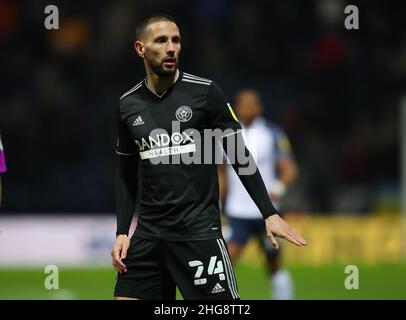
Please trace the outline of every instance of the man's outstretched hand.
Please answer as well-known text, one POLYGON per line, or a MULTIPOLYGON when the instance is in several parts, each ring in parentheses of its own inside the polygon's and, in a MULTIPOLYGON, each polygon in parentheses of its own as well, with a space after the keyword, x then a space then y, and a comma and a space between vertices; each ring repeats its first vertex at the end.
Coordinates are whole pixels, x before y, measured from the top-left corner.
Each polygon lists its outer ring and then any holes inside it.
POLYGON ((112 264, 115 269, 120 273, 126 272, 128 270, 122 261, 122 260, 126 258, 128 247, 129 249, 130 241, 127 235, 118 235, 115 242, 111 253, 112 259, 112 264))
POLYGON ((293 243, 298 246, 304 246, 308 244, 295 230, 291 228, 289 224, 282 219, 278 214, 274 214, 266 219, 265 222, 266 226, 267 236, 271 241, 273 246, 277 249, 279 249, 279 245, 275 237, 276 236, 284 239, 293 243))

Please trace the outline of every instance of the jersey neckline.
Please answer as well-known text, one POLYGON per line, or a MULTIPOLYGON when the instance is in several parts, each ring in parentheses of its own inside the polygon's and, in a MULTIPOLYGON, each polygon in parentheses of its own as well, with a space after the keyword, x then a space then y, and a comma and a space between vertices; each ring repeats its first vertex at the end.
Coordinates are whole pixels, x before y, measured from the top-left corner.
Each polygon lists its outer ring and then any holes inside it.
POLYGON ((160 95, 157 94, 150 89, 147 83, 147 78, 146 76, 143 82, 148 92, 149 92, 155 97, 159 99, 161 99, 165 96, 166 96, 168 92, 172 91, 172 90, 177 84, 179 82, 183 75, 183 73, 182 71, 178 69, 179 73, 177 78, 173 84, 164 92, 160 95))

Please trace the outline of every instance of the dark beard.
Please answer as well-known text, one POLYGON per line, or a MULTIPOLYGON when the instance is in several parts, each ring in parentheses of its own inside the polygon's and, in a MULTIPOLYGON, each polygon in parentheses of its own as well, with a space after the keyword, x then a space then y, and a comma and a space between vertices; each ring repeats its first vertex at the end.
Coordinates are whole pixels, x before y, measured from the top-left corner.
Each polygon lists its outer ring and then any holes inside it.
POLYGON ((150 61, 150 65, 154 73, 159 76, 172 76, 176 73, 178 66, 177 61, 175 64, 175 68, 172 70, 164 69, 163 65, 163 61, 161 64, 156 64, 150 61))

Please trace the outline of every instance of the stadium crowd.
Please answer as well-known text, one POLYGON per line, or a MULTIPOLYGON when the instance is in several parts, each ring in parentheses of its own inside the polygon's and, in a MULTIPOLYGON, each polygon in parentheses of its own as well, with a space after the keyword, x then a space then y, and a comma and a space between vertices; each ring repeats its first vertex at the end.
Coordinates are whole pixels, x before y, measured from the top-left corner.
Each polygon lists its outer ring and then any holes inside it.
POLYGON ((357 1, 360 14, 360 30, 347 30, 344 26, 344 8, 349 2, 335 0, 237 1, 226 0, 130 1, 52 1, 59 8, 60 30, 47 30, 44 26, 46 1, 0 0, 0 127, 9 171, 4 177, 4 212, 112 212, 114 208, 113 176, 114 170, 115 119, 119 96, 144 77, 143 68, 132 47, 137 19, 149 12, 167 12, 176 19, 183 30, 182 69, 215 80, 231 100, 237 90, 247 87, 255 88, 263 94, 267 117, 280 124, 290 137, 301 174, 298 184, 290 191, 283 204, 285 208, 315 212, 370 212, 378 209, 381 197, 399 193, 399 101, 403 94, 406 75, 406 36, 400 2, 357 1))

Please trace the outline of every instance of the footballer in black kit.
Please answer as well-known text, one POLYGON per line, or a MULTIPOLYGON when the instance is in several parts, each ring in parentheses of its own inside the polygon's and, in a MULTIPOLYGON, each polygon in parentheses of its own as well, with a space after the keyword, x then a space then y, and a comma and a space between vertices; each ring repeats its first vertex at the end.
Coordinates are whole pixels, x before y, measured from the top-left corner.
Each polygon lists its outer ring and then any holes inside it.
POLYGON ((163 95, 158 96, 149 90, 144 80, 123 96, 120 101, 118 155, 133 155, 133 166, 140 165, 139 178, 142 182, 137 237, 162 238, 169 240, 199 240, 214 239, 221 236, 218 195, 217 170, 216 164, 186 164, 181 161, 177 164, 172 164, 172 158, 178 154, 193 152, 199 152, 204 158, 204 129, 241 129, 240 124, 234 119, 220 90, 214 82, 179 71, 178 79, 163 95), (169 163, 164 162, 155 164, 151 160, 159 157, 168 157, 169 163), (179 128, 179 132, 172 132, 174 121, 179 128), (195 131, 199 131, 202 140, 195 139, 195 131))
MULTIPOLYGON (((185 299, 239 299, 237 285, 227 249, 221 232, 217 167, 214 161, 215 140, 205 140, 205 130, 216 130, 220 133, 217 140, 221 142, 227 156, 237 160, 238 147, 229 149, 226 140, 233 139, 238 142, 250 161, 254 161, 243 143, 240 124, 218 86, 212 80, 180 71, 176 65, 180 48, 180 37, 177 25, 169 16, 154 16, 144 21, 137 29, 136 51, 143 58, 147 73, 146 78, 121 96, 118 116, 117 169, 117 238, 112 253, 114 266, 119 271, 114 294, 116 298, 157 299, 175 299, 177 286, 185 299), (134 210, 138 213, 137 227, 131 239, 127 238, 134 210)), ((272 234, 285 238, 298 245, 305 245, 304 240, 292 230, 278 215, 269 198, 258 169, 251 174, 238 176, 264 216, 266 228, 273 243, 278 245, 272 234)), ((244 165, 236 161, 233 165, 236 171, 244 165)))
MULTIPOLYGON (((120 294, 145 298, 157 298, 161 293, 160 282, 164 280, 160 275, 162 269, 167 268, 167 282, 173 276, 184 296, 192 298, 238 298, 237 286, 221 231, 219 208, 217 167, 215 163, 206 163, 186 164, 181 161, 176 164, 172 164, 174 156, 184 153, 199 152, 204 159, 204 129, 242 129, 234 118, 221 92, 214 82, 179 71, 177 80, 166 92, 159 96, 149 90, 144 79, 120 99, 119 128, 119 137, 116 151, 118 155, 131 157, 133 167, 139 168, 137 175, 141 182, 137 227, 126 261, 128 272, 119 276, 118 286, 120 294), (137 294, 132 292, 132 287, 139 289, 147 277, 147 288, 137 294), (169 157, 169 162, 153 163, 151 159, 169 157), (209 271, 211 275, 199 275, 198 268, 209 271), (193 130, 198 130, 203 140, 196 139, 193 130), (179 131, 173 132, 173 122, 178 124, 179 131), (134 270, 144 270, 131 273, 132 263, 136 264, 134 270), (199 239, 202 250, 198 251, 199 246, 194 244, 199 239), (179 241, 186 242, 182 244, 172 243, 179 241), (137 261, 141 262, 143 266, 137 266, 137 261)), ((122 220, 123 225, 118 225, 118 234, 127 233, 129 221, 122 220)), ((173 285, 166 284, 167 292, 162 297, 170 297, 175 293, 173 285)))

